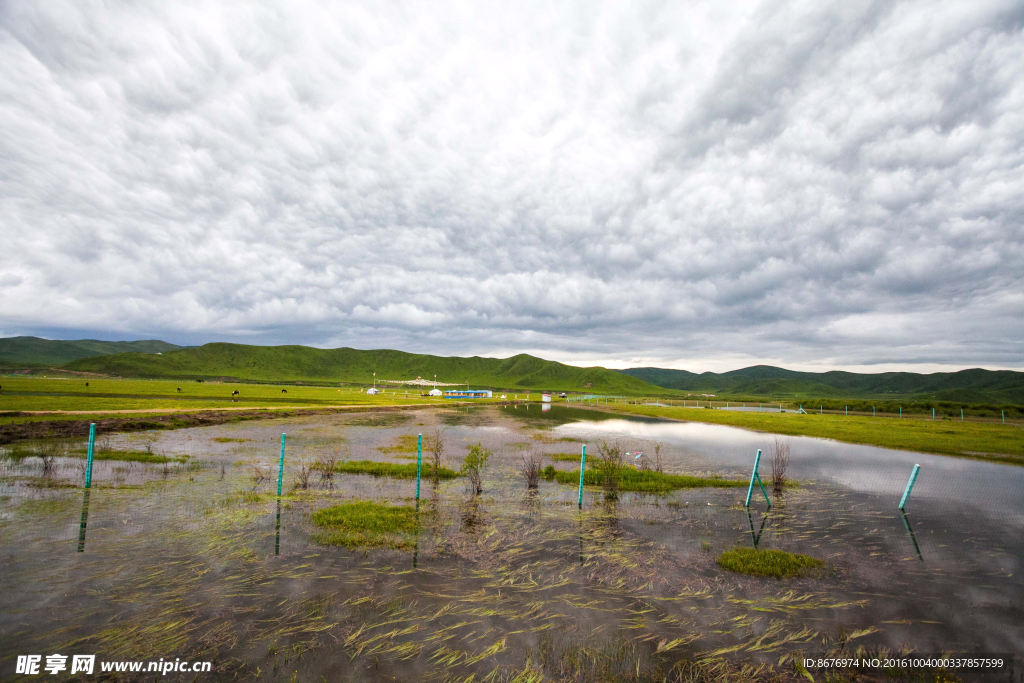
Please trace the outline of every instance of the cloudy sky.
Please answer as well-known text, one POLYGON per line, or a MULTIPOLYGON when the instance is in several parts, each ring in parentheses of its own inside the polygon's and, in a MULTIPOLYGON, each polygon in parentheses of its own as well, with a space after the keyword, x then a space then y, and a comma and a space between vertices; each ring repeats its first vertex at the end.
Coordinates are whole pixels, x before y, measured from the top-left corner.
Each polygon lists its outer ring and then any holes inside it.
POLYGON ((502 356, 524 351, 573 363, 722 370, 763 362, 797 368, 914 369, 981 367, 1024 369, 1024 5, 1015 0, 739 2, 322 2, 0 2, 0 335, 302 344, 502 356))

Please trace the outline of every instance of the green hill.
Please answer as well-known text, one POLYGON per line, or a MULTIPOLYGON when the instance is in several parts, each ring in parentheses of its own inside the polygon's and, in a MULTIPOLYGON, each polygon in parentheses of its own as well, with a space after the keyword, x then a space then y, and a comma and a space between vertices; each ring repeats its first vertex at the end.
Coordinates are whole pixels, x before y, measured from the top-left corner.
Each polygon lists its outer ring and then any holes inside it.
POLYGON ((691 392, 711 392, 725 395, 815 397, 824 398, 844 396, 870 398, 918 397, 937 400, 975 403, 1024 404, 1024 373, 1012 371, 992 371, 981 369, 969 369, 956 372, 923 374, 903 372, 865 374, 835 371, 820 373, 800 372, 769 366, 754 366, 724 373, 693 373, 681 370, 654 368, 637 368, 619 371, 663 388, 691 392))
POLYGON ((604 368, 579 368, 522 354, 505 359, 474 357, 443 357, 408 353, 394 350, 320 349, 302 346, 253 346, 213 342, 203 346, 179 350, 161 355, 129 353, 82 359, 66 364, 65 369, 128 377, 177 378, 209 378, 224 377, 242 380, 278 381, 315 381, 371 383, 375 372, 377 380, 433 379, 436 373, 438 382, 465 383, 478 388, 570 390, 609 394, 637 394, 663 392, 641 380, 604 368))
POLYGON ((36 365, 60 365, 80 359, 105 355, 132 352, 145 354, 164 353, 184 348, 158 340, 128 341, 113 342, 94 340, 51 340, 28 336, 0 338, 0 364, 11 365, 15 364, 36 365))

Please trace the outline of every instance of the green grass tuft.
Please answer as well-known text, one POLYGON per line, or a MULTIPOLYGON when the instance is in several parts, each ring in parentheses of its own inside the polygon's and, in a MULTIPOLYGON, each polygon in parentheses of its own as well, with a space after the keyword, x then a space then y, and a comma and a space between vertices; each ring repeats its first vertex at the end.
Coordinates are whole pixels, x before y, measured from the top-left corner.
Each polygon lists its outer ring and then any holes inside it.
MULTIPOLYGON (((416 478, 416 463, 401 464, 361 460, 359 461, 346 461, 336 464, 335 470, 341 473, 364 474, 375 476, 387 476, 401 478, 416 478)), ((437 477, 441 479, 451 479, 459 476, 458 472, 443 467, 438 470, 437 477)), ((421 477, 425 479, 434 477, 433 467, 429 462, 422 462, 421 477)))
MULTIPOLYGON (((172 462, 185 462, 188 457, 171 457, 146 451, 134 451, 100 450, 96 449, 92 458, 96 461, 106 460, 138 462, 148 464, 160 464, 172 462)), ((87 458, 87 450, 80 449, 67 452, 67 457, 87 458)))
MULTIPOLYGON (((620 472, 618 484, 618 491, 632 492, 664 493, 676 489, 712 487, 721 488, 741 487, 749 485, 746 481, 725 479, 718 477, 699 477, 688 475, 676 475, 647 471, 637 470, 631 467, 623 467, 620 472)), ((579 485, 579 469, 570 471, 556 470, 554 476, 558 483, 579 485)), ((584 475, 584 484, 590 486, 604 486, 604 473, 589 468, 584 475)))
POLYGON ((416 510, 410 506, 390 506, 367 501, 358 501, 333 506, 316 511, 312 516, 313 523, 321 529, 312 536, 316 542, 326 545, 340 545, 348 548, 363 547, 382 547, 405 548, 411 545, 408 535, 415 532, 417 527, 416 510))
POLYGON ((581 453, 549 453, 544 455, 550 459, 556 461, 579 462, 581 459, 581 453))
POLYGON ((735 572, 759 576, 765 576, 779 578, 788 578, 803 574, 812 569, 824 567, 825 563, 818 559, 805 555, 776 550, 758 550, 751 548, 735 548, 721 554, 716 562, 723 568, 735 572))

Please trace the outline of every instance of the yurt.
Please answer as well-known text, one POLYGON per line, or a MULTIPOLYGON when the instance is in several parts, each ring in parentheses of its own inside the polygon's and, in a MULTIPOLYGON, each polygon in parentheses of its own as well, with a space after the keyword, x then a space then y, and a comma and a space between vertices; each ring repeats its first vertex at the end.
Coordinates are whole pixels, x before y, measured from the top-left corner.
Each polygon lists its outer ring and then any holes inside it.
POLYGON ((379 390, 375 388, 369 388, 371 389, 367 389, 366 393, 369 395, 375 395, 379 393, 379 390))
POLYGON ((441 390, 434 388, 429 392, 429 396, 434 397, 440 397, 443 395, 441 390))

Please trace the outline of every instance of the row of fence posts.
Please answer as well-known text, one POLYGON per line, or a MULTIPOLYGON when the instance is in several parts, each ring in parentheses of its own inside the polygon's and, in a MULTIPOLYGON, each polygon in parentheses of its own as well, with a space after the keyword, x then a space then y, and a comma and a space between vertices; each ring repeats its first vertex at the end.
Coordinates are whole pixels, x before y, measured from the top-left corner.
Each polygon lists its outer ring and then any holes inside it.
MULTIPOLYGON (((83 505, 81 519, 78 552, 84 551, 95 444, 96 424, 91 422, 90 427, 84 483, 83 505)), ((286 443, 286 433, 282 433, 279 462, 277 486, 277 506, 275 526, 275 556, 280 553, 280 531, 281 501, 286 443)), ((745 499, 744 506, 749 509, 755 481, 759 486, 770 510, 771 500, 758 472, 763 450, 757 448, 752 472, 745 499)), ((416 511, 418 517, 421 488, 422 458, 422 432, 417 437, 416 499, 416 511)), ((905 506, 920 472, 920 465, 915 463, 898 506, 899 510, 905 515, 905 506)), ((577 503, 578 509, 582 510, 584 480, 586 463, 586 444, 581 449, 580 472, 577 503)), ((908 525, 908 531, 913 535, 908 525)))

